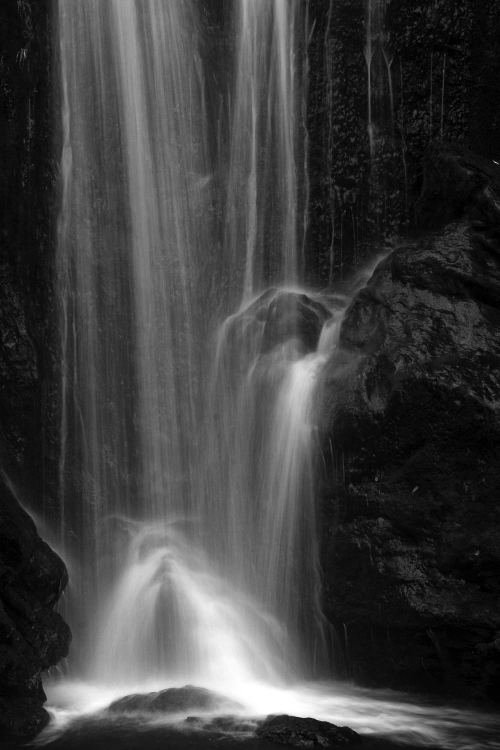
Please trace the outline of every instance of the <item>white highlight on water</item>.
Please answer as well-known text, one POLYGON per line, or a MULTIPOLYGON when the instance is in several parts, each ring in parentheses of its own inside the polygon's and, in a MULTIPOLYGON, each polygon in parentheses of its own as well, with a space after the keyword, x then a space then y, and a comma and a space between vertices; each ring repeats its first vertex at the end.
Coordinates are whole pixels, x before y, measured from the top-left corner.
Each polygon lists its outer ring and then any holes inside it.
MULTIPOLYGON (((376 691, 352 687, 345 684, 327 682, 276 687, 267 683, 250 681, 245 685, 228 686, 230 696, 242 704, 241 709, 234 711, 234 716, 256 720, 270 714, 286 714, 305 717, 310 716, 342 726, 346 725, 365 735, 375 734, 386 736, 391 740, 423 747, 430 746, 450 750, 499 750, 498 717, 467 709, 446 707, 439 705, 416 703, 413 697, 388 691, 376 691)), ((61 685, 50 685, 48 691, 49 707, 52 717, 51 725, 40 735, 36 744, 44 745, 60 736, 75 720, 82 721, 102 722, 104 727, 109 719, 103 712, 110 703, 122 695, 119 690, 75 681, 61 685)), ((186 714, 155 716, 134 716, 135 725, 141 729, 175 726, 189 730, 185 722, 186 714)), ((130 690, 157 690, 165 686, 151 680, 148 684, 130 685, 130 690)), ((209 720, 210 712, 196 712, 209 720)), ((142 736, 146 747, 147 734, 143 732, 142 736)))
POLYGON ((419 723, 419 741, 449 740, 435 712, 327 684, 303 684, 328 663, 328 634, 321 612, 314 485, 315 443, 314 394, 320 371, 336 344, 341 312, 326 324, 315 352, 306 346, 293 322, 302 293, 297 287, 301 262, 297 239, 298 148, 296 38, 300 4, 292 0, 234 0, 235 67, 227 152, 215 163, 209 146, 206 85, 199 50, 198 4, 192 0, 59 0, 63 125, 62 195, 57 264, 62 358, 61 449, 61 548, 73 564, 67 613, 74 632, 72 678, 50 689, 55 731, 82 714, 93 714, 120 695, 194 682, 241 701, 243 715, 283 712, 329 719, 365 731, 409 731, 419 723), (215 172, 227 196, 223 232, 218 236, 210 214, 215 172), (275 308, 285 300, 293 324, 270 345, 267 337, 275 308))
POLYGON ((300 263, 297 235, 298 176, 297 171, 298 143, 298 74, 296 68, 296 38, 299 8, 296 0, 234 0, 237 55, 233 105, 231 109, 230 158, 227 187, 225 251, 237 274, 243 263, 243 296, 246 301, 268 284, 279 282, 297 282, 300 263))
POLYGON ((264 679, 278 682, 325 667, 326 649, 320 602, 313 484, 314 478, 313 392, 320 359, 301 350, 292 328, 273 346, 263 351, 264 319, 275 299, 274 291, 253 312, 250 308, 269 279, 281 285, 296 281, 299 262, 297 246, 297 118, 295 56, 296 1, 240 0, 234 4, 235 58, 234 92, 230 113, 224 238, 214 236, 210 215, 211 170, 225 171, 210 152, 205 83, 199 52, 199 8, 195 1, 59 0, 63 104, 63 194, 57 263, 62 335, 61 513, 63 546, 77 562, 67 614, 73 627, 80 673, 104 684, 126 684, 153 674, 189 680, 264 679), (230 289, 216 282, 230 269, 230 289), (222 257, 210 255, 220 240, 222 257), (245 300, 234 315, 236 301, 245 300))

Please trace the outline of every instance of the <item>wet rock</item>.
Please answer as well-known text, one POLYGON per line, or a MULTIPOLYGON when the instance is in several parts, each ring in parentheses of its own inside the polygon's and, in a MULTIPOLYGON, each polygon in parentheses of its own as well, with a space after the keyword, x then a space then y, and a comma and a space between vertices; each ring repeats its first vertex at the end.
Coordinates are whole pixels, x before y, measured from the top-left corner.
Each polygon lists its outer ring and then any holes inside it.
POLYGON ((2 50, 1 78, 0 155, 0 202, 2 209, 0 220, 0 365, 1 465, 10 472, 13 464, 32 496, 46 494, 46 509, 56 493, 60 417, 56 370, 58 353, 58 335, 55 329, 54 271, 53 267, 56 235, 54 227, 58 198, 58 136, 54 132, 57 91, 54 81, 52 42, 56 38, 51 24, 54 17, 53 8, 48 0, 5 0, 0 7, 0 46, 2 50))
POLYGON ((496 172, 463 152, 434 153, 421 202, 422 214, 434 230, 401 246, 383 261, 347 311, 340 337, 341 349, 330 361, 324 381, 325 438, 324 449, 325 464, 323 560, 327 614, 336 625, 346 673, 362 682, 407 689, 422 689, 496 700, 500 695, 500 654, 494 646, 500 633, 500 549, 497 542, 500 531, 500 289, 500 191, 496 172), (454 218, 442 229, 435 227, 440 212, 444 220, 454 218))
POLYGON ((188 716, 184 722, 190 729, 225 735, 245 737, 253 735, 259 723, 256 719, 246 718, 240 716, 226 715, 213 717, 207 720, 207 717, 193 716, 188 716))
POLYGON ((231 339, 238 340, 243 337, 252 338, 258 343, 259 353, 265 353, 293 339, 298 342, 305 353, 316 350, 323 324, 332 316, 324 304, 304 293, 271 288, 267 290, 245 308, 230 319, 231 339))
POLYGON ((348 746, 358 741, 359 735, 353 730, 347 727, 339 727, 331 723, 310 718, 301 718, 285 715, 276 715, 267 718, 256 731, 257 736, 274 743, 293 747, 308 748, 322 747, 327 748, 334 748, 348 746))
POLYGON ((240 707, 237 703, 222 695, 203 688, 188 685, 180 688, 170 688, 157 692, 146 694, 135 694, 124 697, 112 703, 108 710, 113 713, 174 713, 195 710, 213 711, 218 710, 234 710, 240 707))
MULTIPOLYGON (((293 358, 316 350, 323 326, 331 316, 331 312, 323 302, 304 293, 270 288, 226 320, 221 332, 221 349, 228 372, 245 376, 250 365, 263 355, 262 360, 273 358, 273 351, 286 347, 293 358)), ((338 308, 339 302, 337 298, 327 299, 327 304, 333 309, 338 308)))
POLYGON ((277 345, 290 339, 295 338, 299 340, 305 352, 311 352, 316 350, 323 325, 331 315, 324 305, 305 294, 293 292, 282 291, 277 293, 271 301, 266 312, 262 348, 263 352, 269 351, 277 345))
POLYGON ((425 155, 422 190, 416 205, 416 212, 418 227, 426 229, 438 228, 461 217, 467 217, 472 227, 479 230, 493 230, 500 222, 500 164, 473 153, 464 148, 440 145, 429 147, 425 155))
POLYGON ((309 68, 307 117, 309 172, 309 216, 305 263, 307 282, 317 284, 345 278, 347 268, 357 265, 392 237, 415 227, 415 205, 421 190, 423 156, 432 141, 459 143, 490 159, 499 160, 500 106, 500 64, 496 42, 500 29, 500 5, 494 0, 475 3, 470 0, 438 0, 434 3, 399 0, 365 3, 354 0, 310 0, 308 7, 310 30, 307 47, 309 68), (367 48, 367 29, 372 31, 370 57, 367 48), (368 99, 373 127, 368 127, 368 99), (370 63, 370 95, 368 91, 368 59, 370 63), (373 11, 370 25, 367 18, 369 6, 373 11))
POLYGON ((0 482, 0 737, 31 737, 48 722, 48 715, 43 708, 45 698, 40 674, 66 656, 70 639, 69 629, 54 608, 67 582, 66 569, 59 557, 39 537, 33 522, 20 506, 7 486, 0 482))

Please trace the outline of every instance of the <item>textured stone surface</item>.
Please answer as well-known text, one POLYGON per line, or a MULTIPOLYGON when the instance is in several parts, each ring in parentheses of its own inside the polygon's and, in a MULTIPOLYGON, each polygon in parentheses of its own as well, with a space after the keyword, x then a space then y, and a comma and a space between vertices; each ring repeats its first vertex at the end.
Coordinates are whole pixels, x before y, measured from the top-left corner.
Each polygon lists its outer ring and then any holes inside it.
POLYGON ((306 294, 282 289, 270 288, 253 300, 248 306, 241 309, 227 320, 225 332, 228 341, 234 349, 235 357, 239 356, 242 338, 250 341, 254 355, 271 353, 273 349, 291 343, 303 353, 315 351, 324 324, 331 314, 321 301, 306 294))
MULTIPOLYGON (((229 717, 219 717, 205 723, 198 717, 193 717, 180 724, 158 723, 143 724, 137 721, 137 717, 129 717, 128 721, 122 717, 105 720, 95 717, 86 717, 68 726, 58 738, 43 744, 47 750, 151 750, 204 750, 211 747, 222 747, 227 750, 279 750, 285 747, 319 748, 324 747, 345 747, 351 750, 419 750, 422 746, 415 743, 400 743, 389 738, 370 735, 357 735, 357 741, 330 744, 326 731, 320 728, 322 724, 330 728, 329 735, 334 737, 331 724, 293 717, 276 717, 288 721, 289 733, 286 742, 261 736, 254 732, 255 724, 262 723, 254 719, 245 721, 229 717), (308 722, 314 723, 314 728, 306 729, 308 722), (296 730, 291 730, 295 722, 296 730)), ((0 743, 1 750, 14 750, 13 745, 4 748, 0 743)), ((428 750, 444 750, 434 746, 428 746, 428 750)), ((346 727, 338 730, 349 732, 346 727)))
POLYGON ((0 8, 0 187, 0 438, 4 444, 2 464, 9 463, 9 471, 17 471, 27 486, 36 488, 39 510, 44 506, 50 513, 55 506, 58 445, 58 415, 57 378, 54 374, 57 360, 54 318, 53 268, 58 171, 57 122, 53 116, 59 89, 53 67, 52 30, 51 24, 54 5, 48 0, 4 0, 0 8))
POLYGON ((285 715, 269 716, 257 730, 256 735, 273 743, 290 747, 311 748, 317 747, 332 748, 351 746, 359 740, 359 735, 348 727, 340 727, 325 721, 320 721, 310 718, 301 718, 285 715))
POLYGON ((39 537, 33 523, 14 498, 5 477, 11 478, 30 506, 50 513, 55 506, 57 439, 57 402, 54 369, 52 266, 57 172, 58 168, 53 106, 57 88, 53 84, 51 15, 53 8, 48 0, 5 0, 0 6, 0 246, 0 708, 0 734, 30 737, 47 721, 40 674, 66 655, 70 632, 53 608, 66 582, 65 566, 39 537))
POLYGON ((487 158, 500 160, 500 61, 496 44, 500 30, 500 7, 495 0, 437 0, 433 3, 410 0, 310 0, 308 13, 310 32, 308 47, 310 73, 308 95, 307 125, 309 137, 310 190, 307 271, 309 280, 322 283, 340 279, 353 267, 385 246, 391 238, 415 227, 415 206, 422 186, 422 157, 432 142, 457 142, 487 158), (372 148, 368 130, 368 62, 370 58, 372 148), (372 7, 371 28, 371 57, 368 48, 368 7, 372 7))
POLYGON ((347 672, 363 682, 415 689, 420 688, 494 699, 500 695, 500 609, 498 597, 500 582, 500 472, 500 227, 498 171, 466 153, 449 151, 432 153, 419 206, 423 224, 435 226, 439 217, 454 220, 399 247, 378 266, 373 276, 348 309, 341 333, 341 349, 330 361, 324 384, 326 423, 324 453, 327 466, 323 547, 328 617, 337 625, 347 672))
POLYGON ((0 737, 11 736, 28 737, 36 733, 49 720, 43 706, 45 699, 41 681, 41 672, 54 665, 67 654, 70 637, 68 628, 54 608, 67 582, 66 569, 59 557, 41 540, 31 519, 21 508, 8 486, 2 481, 0 485, 0 737))

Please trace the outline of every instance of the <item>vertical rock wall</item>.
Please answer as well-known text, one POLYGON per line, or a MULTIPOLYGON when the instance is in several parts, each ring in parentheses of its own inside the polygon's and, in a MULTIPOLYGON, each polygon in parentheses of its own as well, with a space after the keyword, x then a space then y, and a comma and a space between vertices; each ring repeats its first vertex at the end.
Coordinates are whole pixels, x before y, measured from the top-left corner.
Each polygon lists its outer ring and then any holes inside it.
POLYGON ((66 655, 70 638, 68 628, 54 609, 68 578, 63 563, 40 538, 31 519, 15 499, 20 496, 28 507, 49 511, 55 508, 57 444, 57 401, 54 372, 56 359, 53 317, 52 264, 54 243, 57 164, 54 142, 51 4, 43 0, 6 0, 0 4, 0 230, 0 712, 0 736, 27 737, 37 732, 47 721, 40 674, 66 655))
POLYGON ((52 53, 51 2, 47 1, 7 0, 0 7, 0 162, 3 166, 0 175, 0 201, 2 206, 0 232, 0 377, 0 451, 3 465, 19 481, 36 488, 38 509, 44 504, 50 506, 55 484, 47 477, 47 468, 55 465, 57 449, 54 427, 57 422, 54 369, 55 360, 54 303, 52 286, 58 170, 54 128, 54 100, 55 92, 52 53))
POLYGON ((500 375, 500 167, 460 150, 433 150, 426 161, 424 186, 418 210, 422 223, 420 236, 402 242, 380 265, 349 307, 341 329, 340 346, 326 366, 321 414, 324 421, 323 545, 325 610, 338 635, 336 655, 340 672, 363 683, 409 690, 422 690, 497 701, 500 695, 500 552, 499 547, 500 375))
POLYGON ((338 669, 359 681, 376 685, 428 690, 497 701, 500 689, 498 578, 498 471, 500 386, 498 380, 499 299, 498 292, 499 225, 500 97, 500 6, 492 0, 428 0, 309 0, 309 157, 311 186, 308 269, 309 281, 326 286, 341 279, 379 251, 392 252, 348 310, 341 334, 342 348, 327 366, 321 416, 324 420, 323 552, 326 614, 336 626, 338 669))
POLYGON ((500 68, 496 40, 500 32, 500 7, 492 0, 479 4, 471 0, 441 0, 421 2, 406 0, 309 0, 309 58, 310 80, 308 118, 310 153, 311 196, 307 270, 310 281, 323 284, 340 279, 367 257, 390 244, 395 236, 415 228, 415 208, 422 182, 422 157, 433 141, 459 143, 491 159, 500 159, 500 68))

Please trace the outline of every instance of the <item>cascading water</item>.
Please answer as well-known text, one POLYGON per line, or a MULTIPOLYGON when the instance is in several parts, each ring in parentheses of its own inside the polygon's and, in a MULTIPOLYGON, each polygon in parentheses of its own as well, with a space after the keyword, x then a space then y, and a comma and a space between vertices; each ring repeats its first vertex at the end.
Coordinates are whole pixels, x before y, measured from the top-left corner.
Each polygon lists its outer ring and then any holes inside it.
POLYGON ((393 128, 394 106, 391 68, 393 60, 386 45, 386 36, 384 30, 384 22, 386 11, 386 0, 366 0, 366 40, 364 52, 367 71, 367 122, 370 150, 370 155, 372 162, 377 157, 377 148, 384 133, 382 128, 387 127, 387 119, 390 124, 388 129, 393 128), (386 93, 386 87, 388 91, 388 97, 386 93))
MULTIPOLYGON (((300 289, 301 259, 298 240, 308 195, 301 196, 306 148, 301 146, 299 114, 304 75, 298 64, 297 39, 304 38, 304 5, 297 0, 232 0, 235 69, 217 93, 229 118, 213 124, 202 58, 201 0, 58 0, 63 113, 62 190, 57 266, 61 329, 61 547, 70 566, 71 590, 66 612, 74 633, 73 680, 51 688, 56 735, 65 720, 101 709, 124 692, 195 682, 237 698, 242 714, 285 712, 348 723, 361 731, 401 732, 407 737, 419 726, 418 742, 460 748, 455 731, 480 720, 472 714, 422 707, 329 684, 305 685, 303 681, 328 669, 328 635, 321 611, 314 494, 315 455, 314 398, 319 371, 334 350, 347 299, 326 299, 300 289)), ((384 3, 369 2, 367 65, 372 76, 373 10, 384 3)))
POLYGON ((272 283, 297 282, 300 263, 298 255, 298 178, 297 171, 298 145, 298 93, 299 77, 297 67, 296 42, 299 7, 297 0, 236 0, 234 4, 236 33, 234 102, 231 108, 229 175, 227 181, 226 224, 224 242, 225 255, 232 272, 233 300, 242 294, 247 301, 257 291, 272 283))
POLYGON ((217 355, 210 400, 216 407, 208 420, 208 433, 218 438, 211 441, 208 462, 209 507, 217 519, 219 531, 208 540, 226 568, 242 589, 250 592, 278 622, 287 625, 287 640, 281 639, 280 651, 287 666, 286 674, 310 675, 327 667, 327 648, 320 602, 320 582, 315 521, 313 399, 317 371, 326 356, 316 348, 322 326, 330 317, 329 311, 321 304, 297 290, 283 288, 268 290, 242 306, 238 312, 227 318, 218 333, 217 355))
MULTIPOLYGON (((239 590, 248 592, 271 620, 273 626, 264 639, 269 646, 265 663, 274 664, 273 676, 309 675, 326 663, 325 636, 319 601, 319 581, 313 488, 312 395, 315 381, 310 352, 299 339, 300 291, 283 288, 299 279, 301 263, 299 244, 299 74, 296 48, 301 6, 296 1, 238 0, 235 4, 236 64, 234 98, 230 116, 230 150, 223 250, 232 281, 226 313, 238 303, 240 307, 218 327, 215 362, 208 399, 204 485, 198 493, 204 499, 206 540, 212 560, 217 560, 223 576, 229 574, 239 590), (282 288, 262 291, 272 282, 282 288), (281 666, 276 672, 275 657, 281 666)), ((318 329, 330 315, 325 309, 311 303, 306 312, 318 329)))
MULTIPOLYGON (((100 611, 116 583, 117 574, 129 560, 128 545, 135 542, 135 522, 160 523, 192 513, 192 473, 196 448, 196 386, 199 377, 200 305, 197 301, 199 265, 208 245, 201 238, 200 217, 203 212, 206 159, 203 120, 203 82, 197 54, 193 3, 188 2, 80 1, 64 0, 59 5, 64 106, 64 191, 60 227, 58 263, 63 339, 62 509, 63 540, 81 568, 74 578, 79 590, 75 595, 85 611, 100 611)), ((149 645, 150 661, 163 652, 161 623, 149 645)), ((101 636, 91 631, 90 642, 101 636)))
POLYGON ((291 284, 298 278, 297 87, 295 44, 298 4, 284 0, 239 0, 234 4, 236 73, 230 113, 225 221, 221 256, 210 259, 210 274, 230 271, 231 287, 222 285, 215 300, 206 271, 212 241, 208 213, 211 186, 210 160, 203 74, 197 51, 199 34, 195 1, 61 0, 59 7, 64 111, 63 200, 59 231, 58 272, 62 314, 63 392, 61 477, 62 489, 62 535, 66 552, 76 560, 74 600, 80 605, 79 619, 97 613, 77 641, 90 679, 128 685, 149 679, 246 682, 251 679, 280 680, 306 675, 325 664, 326 652, 320 604, 313 485, 312 395, 319 361, 313 352, 329 311, 296 290, 263 292, 266 283, 291 284), (300 314, 314 332, 300 332, 300 314), (237 303, 240 310, 222 321, 237 303))

